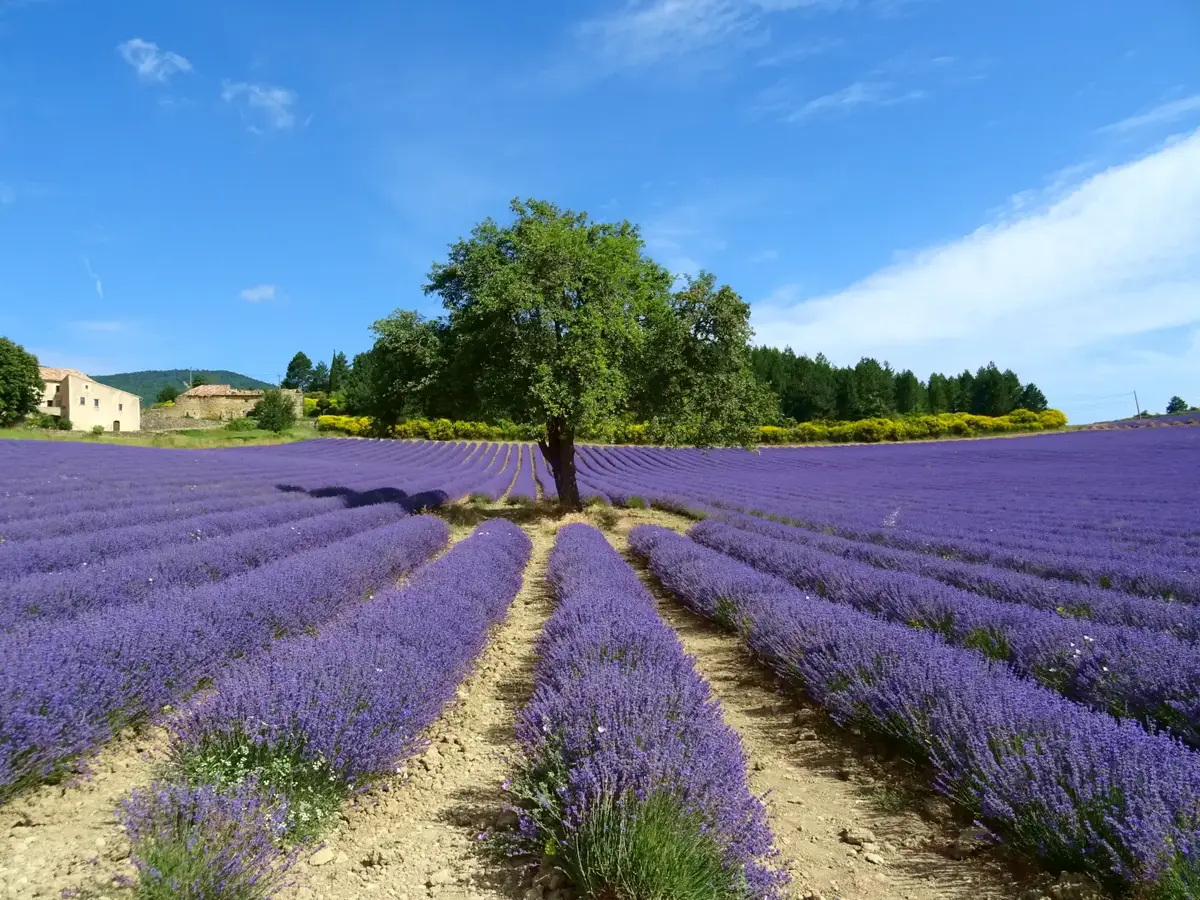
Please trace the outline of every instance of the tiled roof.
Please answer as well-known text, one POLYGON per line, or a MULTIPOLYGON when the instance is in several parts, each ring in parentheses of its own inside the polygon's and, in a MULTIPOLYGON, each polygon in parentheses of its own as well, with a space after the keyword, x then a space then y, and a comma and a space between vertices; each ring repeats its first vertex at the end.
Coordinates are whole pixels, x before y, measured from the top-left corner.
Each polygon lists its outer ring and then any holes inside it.
POLYGON ((246 397, 258 397, 262 395, 262 391, 256 390, 235 389, 228 385, 198 385, 182 393, 179 397, 210 397, 223 396, 246 397))
POLYGON ((43 380, 47 382, 56 382, 61 381, 69 375, 71 375, 90 381, 93 380, 78 370, 68 368, 44 367, 39 367, 40 374, 43 380))

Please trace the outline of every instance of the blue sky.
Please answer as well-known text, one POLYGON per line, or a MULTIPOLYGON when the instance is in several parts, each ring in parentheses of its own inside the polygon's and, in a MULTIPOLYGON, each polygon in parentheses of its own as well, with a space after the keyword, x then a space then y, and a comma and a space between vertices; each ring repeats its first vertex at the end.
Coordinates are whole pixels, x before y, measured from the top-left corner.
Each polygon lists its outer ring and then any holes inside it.
POLYGON ((369 323, 397 307, 438 310, 419 290, 431 263, 483 216, 505 217, 512 196, 533 196, 642 225, 651 255, 680 274, 706 267, 753 303, 757 340, 850 363, 870 354, 925 374, 995 361, 1037 382, 1077 422, 1130 413, 1133 389, 1155 410, 1174 392, 1200 404, 1200 6, 1192 0, 610 0, 502 4, 445 0, 439 4, 29 0, 0 0, 0 329, 44 360, 94 373, 193 365, 273 378, 298 348, 316 359, 367 348, 369 323))

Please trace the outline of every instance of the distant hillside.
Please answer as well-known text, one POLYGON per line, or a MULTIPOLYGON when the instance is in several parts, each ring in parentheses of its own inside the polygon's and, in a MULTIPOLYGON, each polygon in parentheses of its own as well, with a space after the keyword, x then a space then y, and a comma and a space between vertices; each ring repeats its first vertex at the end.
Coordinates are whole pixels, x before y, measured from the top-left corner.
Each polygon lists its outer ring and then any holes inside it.
POLYGON ((261 389, 274 386, 265 382, 226 370, 150 370, 108 375, 91 375, 95 381, 138 395, 147 407, 164 387, 173 386, 181 392, 187 388, 189 375, 203 377, 207 384, 227 384, 235 388, 250 389, 261 389))

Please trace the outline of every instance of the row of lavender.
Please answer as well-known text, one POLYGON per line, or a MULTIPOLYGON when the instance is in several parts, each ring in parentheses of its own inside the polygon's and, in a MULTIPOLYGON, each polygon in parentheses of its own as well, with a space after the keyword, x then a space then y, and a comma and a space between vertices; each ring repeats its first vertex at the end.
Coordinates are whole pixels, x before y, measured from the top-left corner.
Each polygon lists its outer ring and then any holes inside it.
POLYGON ((385 587, 369 602, 345 608, 315 636, 275 641, 270 649, 235 665, 215 680, 211 689, 176 716, 172 724, 172 770, 167 778, 132 796, 123 809, 138 874, 154 896, 173 891, 196 897, 267 895, 292 857, 285 846, 317 832, 343 799, 394 768, 423 745, 423 733, 447 703, 485 643, 490 627, 502 618, 519 589, 531 544, 522 531, 506 521, 483 524, 442 558, 417 572, 406 587, 385 587))
POLYGON ((705 522, 692 529, 691 536, 700 543, 830 601, 841 603, 895 622, 936 633, 951 644, 976 650, 1073 700, 1121 718, 1133 718, 1152 728, 1173 733, 1191 746, 1200 748, 1200 645, 1141 628, 1086 622, 1018 604, 1000 602, 905 572, 882 569, 792 541, 786 533, 795 529, 742 519, 752 531, 739 530, 717 522, 705 522), (763 527, 778 529, 772 537, 757 533, 763 527))
MULTIPOLYGON (((1044 860, 1050 868, 1087 872, 1116 888, 1140 890, 1161 898, 1192 898, 1200 887, 1200 757, 1173 739, 1074 703, 978 653, 947 645, 938 635, 889 622, 813 595, 666 529, 642 526, 632 532, 631 544, 665 586, 693 610, 738 631, 758 657, 827 708, 836 721, 898 743, 931 764, 936 786, 1000 836, 1044 860)), ((700 532, 700 540, 729 536, 719 528, 700 532)))
POLYGON ((671 629, 658 616, 649 593, 600 532, 578 523, 560 529, 547 574, 559 602, 539 641, 534 694, 518 720, 519 759, 511 789, 519 805, 519 829, 512 846, 520 853, 548 854, 586 896, 656 897, 769 898, 780 896, 785 878, 772 868, 772 840, 763 805, 748 791, 745 754, 736 735, 722 720, 720 708, 671 629))
POLYGON ((1115 588, 1130 594, 1187 601, 1200 600, 1200 524, 1194 510, 1200 507, 1200 434, 1186 428, 1145 433, 1083 433, 1004 440, 880 447, 765 449, 757 457, 742 451, 655 450, 644 448, 585 448, 581 454, 580 475, 616 502, 632 494, 654 499, 680 499, 766 515, 858 540, 1100 588, 1115 588))

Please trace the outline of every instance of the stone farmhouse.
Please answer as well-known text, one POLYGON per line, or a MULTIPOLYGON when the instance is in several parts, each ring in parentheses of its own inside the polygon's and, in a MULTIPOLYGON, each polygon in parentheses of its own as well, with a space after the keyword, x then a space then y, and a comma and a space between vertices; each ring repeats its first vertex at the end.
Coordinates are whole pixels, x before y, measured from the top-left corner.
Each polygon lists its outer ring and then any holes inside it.
MULTIPOLYGON (((263 390, 235 389, 228 385, 201 385, 191 388, 177 397, 171 414, 178 417, 213 420, 229 420, 246 416, 263 396, 263 390)), ((294 390, 284 390, 283 394, 292 400, 298 416, 303 414, 302 393, 294 390)))
POLYGON ((48 415, 64 417, 71 421, 73 430, 90 432, 98 425, 108 432, 140 431, 141 423, 140 398, 136 395, 96 382, 78 370, 40 366, 40 373, 45 385, 40 412, 48 415))

